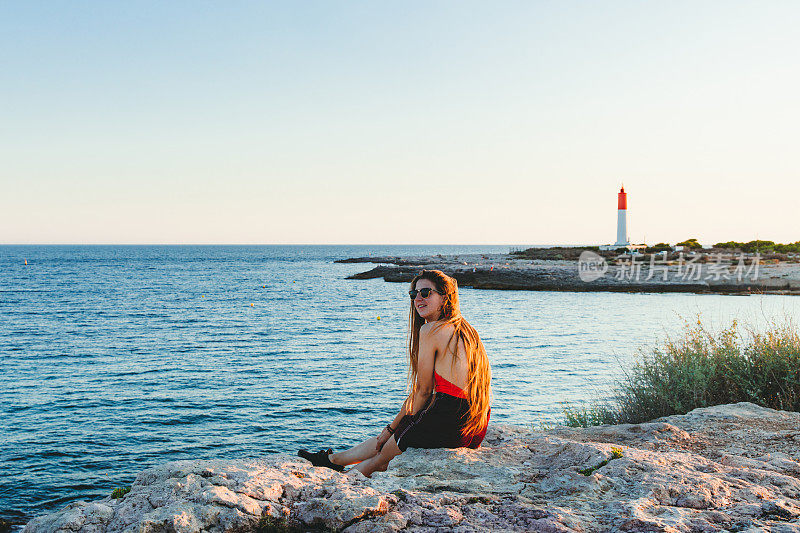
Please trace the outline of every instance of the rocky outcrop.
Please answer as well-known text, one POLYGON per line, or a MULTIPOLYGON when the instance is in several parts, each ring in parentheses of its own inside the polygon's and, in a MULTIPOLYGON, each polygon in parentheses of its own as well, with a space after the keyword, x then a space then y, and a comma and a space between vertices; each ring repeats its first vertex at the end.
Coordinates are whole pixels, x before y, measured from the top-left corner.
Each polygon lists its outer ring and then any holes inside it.
POLYGON ((251 461, 176 461, 140 473, 128 494, 117 500, 109 497, 95 502, 76 502, 55 513, 32 520, 23 531, 148 532, 331 530, 351 532, 386 531, 528 531, 563 532, 626 531, 800 531, 800 415, 743 403, 700 409, 645 424, 538 430, 493 424, 480 450, 409 450, 394 460, 387 471, 368 479, 356 472, 345 474, 311 466, 304 461, 284 454, 251 461))
POLYGON ((649 264, 640 262, 634 268, 628 264, 609 264, 607 271, 602 277, 587 282, 580 278, 577 261, 557 260, 529 260, 506 254, 467 254, 460 256, 382 257, 348 259, 336 262, 375 263, 379 265, 370 270, 353 274, 346 278, 357 280, 381 278, 388 282, 410 282, 423 268, 440 270, 457 280, 460 287, 483 289, 594 292, 676 292, 742 294, 758 293, 781 294, 800 294, 800 265, 794 263, 760 264, 758 276, 719 278, 713 273, 714 264, 699 264, 691 274, 685 269, 682 275, 679 265, 668 266, 666 273, 654 270, 652 276, 649 264))

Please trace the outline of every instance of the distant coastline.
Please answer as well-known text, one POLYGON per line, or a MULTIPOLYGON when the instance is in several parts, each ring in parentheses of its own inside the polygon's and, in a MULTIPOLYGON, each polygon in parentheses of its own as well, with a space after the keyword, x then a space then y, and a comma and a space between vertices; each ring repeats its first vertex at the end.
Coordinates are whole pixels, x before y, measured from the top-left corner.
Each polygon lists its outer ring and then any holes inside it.
POLYGON ((673 252, 668 251, 631 255, 599 250, 595 247, 552 247, 527 249, 504 254, 464 254, 454 255, 359 257, 337 260, 336 263, 368 263, 378 265, 369 270, 352 275, 346 279, 360 280, 382 278, 388 282, 409 282, 420 269, 438 269, 457 279, 460 286, 481 289, 590 292, 678 292, 732 294, 775 294, 800 295, 800 258, 795 254, 762 254, 715 248, 702 250, 673 252), (595 279, 586 280, 580 273, 581 259, 589 254, 603 264, 595 279))

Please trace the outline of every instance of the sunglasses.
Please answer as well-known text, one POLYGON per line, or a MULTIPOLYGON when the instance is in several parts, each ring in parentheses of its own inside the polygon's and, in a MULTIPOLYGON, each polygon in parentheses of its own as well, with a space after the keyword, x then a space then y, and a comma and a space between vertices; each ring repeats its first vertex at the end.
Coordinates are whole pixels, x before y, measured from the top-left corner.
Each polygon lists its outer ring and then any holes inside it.
POLYGON ((409 292, 410 300, 414 300, 418 294, 423 298, 429 297, 432 292, 436 292, 437 294, 441 294, 440 292, 434 289, 430 288, 423 288, 419 290, 410 290, 409 292))

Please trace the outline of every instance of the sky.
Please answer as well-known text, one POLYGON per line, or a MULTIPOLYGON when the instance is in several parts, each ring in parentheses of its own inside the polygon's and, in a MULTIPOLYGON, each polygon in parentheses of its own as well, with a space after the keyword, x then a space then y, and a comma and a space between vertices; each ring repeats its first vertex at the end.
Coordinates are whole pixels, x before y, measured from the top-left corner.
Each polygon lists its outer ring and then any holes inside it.
POLYGON ((800 240, 800 149, 800 3, 792 1, 709 1, 339 2, 21 1, 0 2, 0 244, 605 244, 616 238, 616 194, 622 182, 628 194, 628 230, 633 242, 677 242, 694 236, 704 243, 762 238, 786 243, 800 240))

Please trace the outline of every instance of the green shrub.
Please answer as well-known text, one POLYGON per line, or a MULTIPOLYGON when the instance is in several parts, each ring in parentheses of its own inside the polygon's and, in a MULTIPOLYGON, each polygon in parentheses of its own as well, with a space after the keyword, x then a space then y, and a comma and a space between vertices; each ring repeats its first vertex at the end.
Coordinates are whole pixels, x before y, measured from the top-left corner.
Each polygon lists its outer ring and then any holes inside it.
POLYGON ((563 410, 566 421, 566 425, 573 427, 585 427, 608 424, 614 424, 617 420, 617 413, 613 406, 607 402, 603 404, 594 404, 586 406, 575 407, 571 405, 565 405, 563 410))
POLYGON ((676 414, 684 414, 696 408, 745 401, 771 408, 792 411, 800 411, 800 334, 788 318, 783 324, 773 323, 763 334, 747 328, 742 330, 735 321, 727 328, 715 333, 707 330, 699 319, 695 324, 687 324, 681 337, 674 339, 667 339, 663 346, 640 352, 637 362, 626 376, 615 385, 611 401, 578 407, 567 405, 564 409, 565 423, 576 428, 603 424, 638 423, 676 414))
POLYGON ((127 487, 123 488, 115 488, 111 495, 112 498, 117 499, 121 498, 131 491, 131 487, 127 487))
POLYGON ((732 241, 716 243, 713 248, 739 250, 746 253, 778 253, 782 254, 793 253, 800 253, 800 241, 787 244, 776 244, 775 242, 767 240, 755 240, 747 242, 740 242, 732 241))
POLYGON ((665 251, 671 251, 672 247, 667 243, 659 243, 652 246, 646 248, 645 253, 651 254, 660 252, 665 251))
POLYGON ((676 246, 683 246, 690 249, 701 249, 703 248, 696 238, 692 238, 685 241, 677 243, 676 246))
POLYGON ((800 253, 800 241, 794 243, 784 244, 776 244, 774 247, 774 251, 778 253, 800 253))

